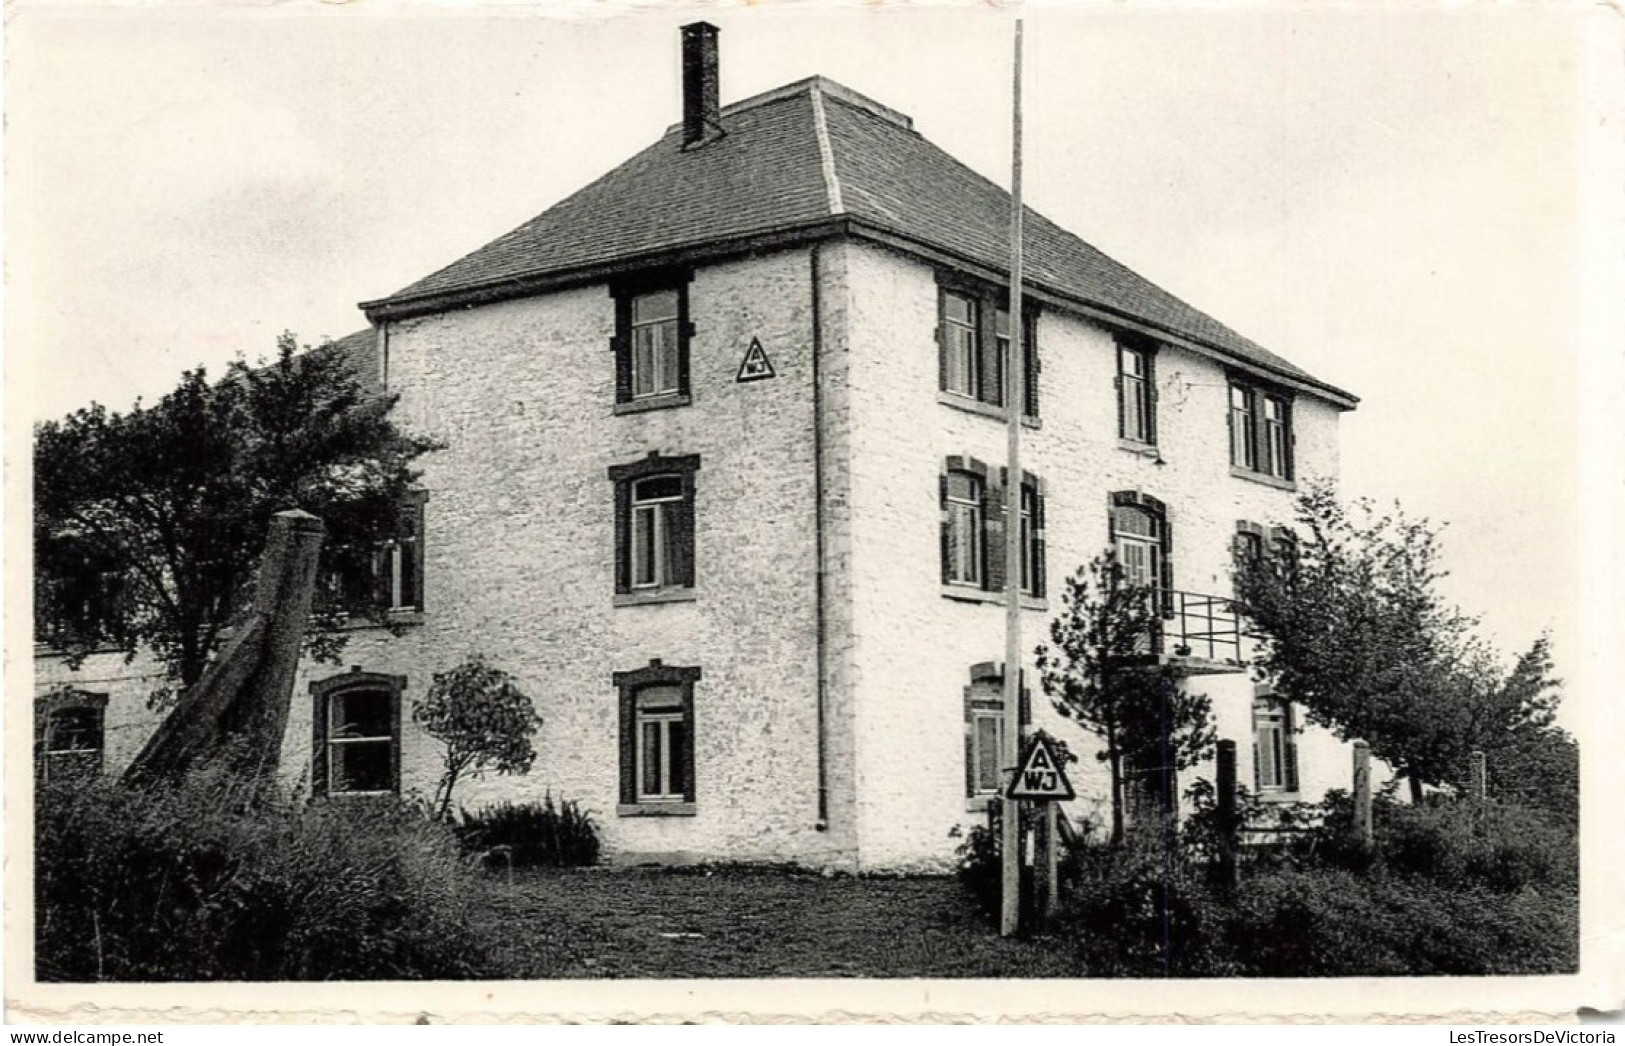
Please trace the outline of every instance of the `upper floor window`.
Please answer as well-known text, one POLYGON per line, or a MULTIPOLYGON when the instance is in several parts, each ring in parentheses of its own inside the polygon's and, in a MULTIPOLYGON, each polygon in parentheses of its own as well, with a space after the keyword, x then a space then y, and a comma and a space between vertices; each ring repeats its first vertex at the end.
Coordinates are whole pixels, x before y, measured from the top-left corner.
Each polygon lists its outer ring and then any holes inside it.
POLYGON ((1282 480, 1291 480, 1293 476, 1293 441, 1290 399, 1283 395, 1233 381, 1229 387, 1229 431, 1232 467, 1254 472, 1282 480))
POLYGON ((119 560, 76 534, 55 534, 37 541, 35 549, 34 641, 59 649, 93 649, 118 645, 128 633, 134 602, 130 576, 119 560))
POLYGON ((620 800, 623 813, 692 813, 695 799, 694 686, 701 676, 699 667, 668 666, 655 659, 646 668, 614 673, 612 679, 619 692, 620 720, 620 800))
POLYGON ((1119 434, 1121 438, 1150 445, 1156 443, 1155 406, 1154 358, 1150 348, 1119 340, 1117 347, 1118 365, 1117 386, 1118 398, 1119 434))
POLYGON ((96 694, 64 688, 44 696, 36 705, 36 774, 40 781, 78 780, 96 776, 101 772, 104 752, 106 694, 96 694))
POLYGON ((1133 491, 1122 491, 1112 494, 1109 515, 1113 551, 1125 583, 1149 590, 1164 617, 1173 611, 1172 569, 1172 542, 1166 507, 1159 499, 1133 491))
POLYGON ((424 607, 424 544, 426 491, 411 491, 398 506, 393 537, 375 546, 359 548, 336 546, 324 552, 326 588, 321 598, 340 601, 342 606, 350 608, 373 607, 386 613, 421 611, 424 607))
POLYGON ((643 597, 679 597, 692 591, 695 575, 695 475, 701 462, 698 455, 664 457, 652 452, 647 458, 609 468, 609 476, 615 486, 616 594, 621 601, 637 601, 643 597))
MULTIPOLYGON (((1005 589, 1008 481, 1006 469, 994 470, 973 457, 951 456, 941 477, 942 549, 942 580, 946 585, 997 593, 1005 589)), ((1028 472, 1024 477, 1015 523, 1019 528, 1021 592, 1036 598, 1045 596, 1045 498, 1042 480, 1028 472)))
POLYGON ((680 405, 689 401, 689 351, 692 329, 688 313, 687 277, 676 277, 619 284, 612 289, 616 303, 616 333, 611 343, 616 355, 616 412, 680 405))
POLYGON ((313 704, 312 786, 315 796, 378 795, 400 791, 400 697, 405 685, 404 677, 354 671, 311 684, 313 704))
MULTIPOLYGON (((938 335, 941 391, 1000 411, 1005 406, 1010 362, 1010 316, 1001 292, 963 280, 954 280, 954 285, 940 290, 938 335)), ((1023 317, 1023 370, 1021 384, 1024 417, 1038 417, 1038 378, 1039 364, 1035 332, 1037 320, 1036 311, 1026 310, 1023 317)))

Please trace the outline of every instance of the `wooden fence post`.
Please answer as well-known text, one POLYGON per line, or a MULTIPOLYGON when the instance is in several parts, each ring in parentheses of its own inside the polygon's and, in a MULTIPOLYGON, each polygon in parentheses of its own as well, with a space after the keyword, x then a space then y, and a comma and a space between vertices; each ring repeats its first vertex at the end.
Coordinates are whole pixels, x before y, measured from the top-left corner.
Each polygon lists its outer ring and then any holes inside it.
POLYGON ((1372 809, 1372 794, 1370 772, 1370 751, 1368 742, 1356 739, 1353 743, 1353 831, 1358 842, 1367 847, 1374 843, 1374 831, 1372 809))
POLYGON ((1482 804, 1487 799, 1487 770, 1485 753, 1479 749, 1470 753, 1470 773, 1469 778, 1471 799, 1476 803, 1482 804))
POLYGON ((1217 794, 1218 861, 1220 882, 1226 889, 1235 886, 1239 877, 1237 854, 1240 824, 1237 809, 1237 750, 1235 741, 1226 739, 1218 741, 1216 762, 1217 794))

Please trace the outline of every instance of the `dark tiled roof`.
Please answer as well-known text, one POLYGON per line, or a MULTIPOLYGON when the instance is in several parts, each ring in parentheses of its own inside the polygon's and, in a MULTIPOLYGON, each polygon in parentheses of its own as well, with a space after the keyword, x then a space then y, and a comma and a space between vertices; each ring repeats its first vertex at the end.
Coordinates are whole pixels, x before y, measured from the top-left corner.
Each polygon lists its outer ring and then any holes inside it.
POLYGON ((335 353, 344 359, 363 388, 373 391, 382 391, 379 381, 379 369, 377 331, 369 327, 340 338, 329 341, 310 350, 312 355, 335 353))
MULTIPOLYGON (((710 244, 802 229, 812 231, 841 221, 860 236, 868 228, 1002 274, 1008 267, 1010 195, 913 131, 909 119, 831 81, 814 77, 724 108, 725 138, 684 152, 680 127, 670 127, 660 141, 526 224, 394 295, 362 306, 375 316, 455 306, 462 297, 523 293, 526 282, 710 244)), ((1029 208, 1024 226, 1026 277, 1035 288, 1105 314, 1158 330, 1227 358, 1300 382, 1350 407, 1355 398, 1321 381, 1146 280, 1029 208)))

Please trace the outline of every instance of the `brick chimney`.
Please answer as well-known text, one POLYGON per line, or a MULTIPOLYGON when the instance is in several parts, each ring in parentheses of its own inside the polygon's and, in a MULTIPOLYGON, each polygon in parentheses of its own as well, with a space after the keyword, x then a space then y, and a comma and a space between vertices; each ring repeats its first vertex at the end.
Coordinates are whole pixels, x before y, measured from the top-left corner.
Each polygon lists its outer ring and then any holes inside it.
POLYGON ((683 145, 685 149, 696 147, 721 136, 719 89, 718 27, 703 21, 682 26, 683 126, 683 145))

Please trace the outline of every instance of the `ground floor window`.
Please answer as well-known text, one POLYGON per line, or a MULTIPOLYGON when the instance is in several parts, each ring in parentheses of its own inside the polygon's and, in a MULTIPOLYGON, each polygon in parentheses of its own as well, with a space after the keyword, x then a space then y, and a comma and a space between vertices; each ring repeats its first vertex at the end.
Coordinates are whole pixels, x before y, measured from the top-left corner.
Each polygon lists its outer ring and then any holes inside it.
POLYGON ((694 685, 702 675, 698 667, 666 665, 655 659, 646 668, 614 673, 613 681, 619 693, 621 746, 620 801, 626 812, 689 812, 696 797, 694 685))
POLYGON ((1260 695, 1254 699, 1253 709, 1255 789, 1261 793, 1295 792, 1299 790, 1296 733, 1291 704, 1273 695, 1260 695))
POLYGON ((312 784, 314 794, 331 796, 392 794, 400 790, 400 696, 405 684, 405 678, 356 671, 312 684, 313 712, 312 784))
POLYGON ((67 689, 54 692, 41 699, 36 710, 36 774, 41 781, 78 780, 98 776, 102 769, 105 738, 105 710, 107 695, 67 689))
MULTIPOLYGON (((964 690, 966 784, 967 797, 973 800, 1001 795, 1005 783, 1004 770, 1005 709, 1002 666, 993 662, 982 662, 970 669, 970 683, 964 690)), ((1024 726, 1030 722, 1030 696, 1024 686, 1021 695, 1020 720, 1024 726)))

